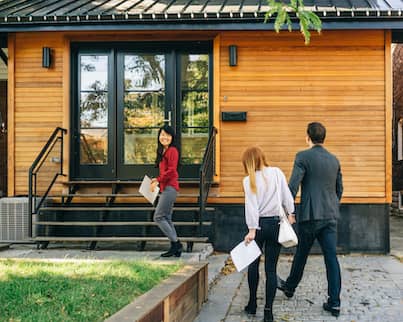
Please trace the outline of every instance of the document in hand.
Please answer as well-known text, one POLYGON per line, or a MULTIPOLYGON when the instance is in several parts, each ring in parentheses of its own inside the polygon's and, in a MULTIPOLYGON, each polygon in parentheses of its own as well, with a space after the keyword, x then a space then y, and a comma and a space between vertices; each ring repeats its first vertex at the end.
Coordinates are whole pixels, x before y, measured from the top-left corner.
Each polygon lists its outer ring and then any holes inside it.
POLYGON ((258 257, 262 254, 260 249, 254 240, 247 245, 246 245, 244 241, 238 244, 235 248, 231 250, 230 254, 233 262, 238 272, 242 271, 242 270, 250 264, 258 257))
POLYGON ((159 191, 159 187, 156 187, 154 191, 155 192, 151 192, 151 179, 146 175, 145 175, 140 186, 139 191, 151 204, 154 204, 155 200, 158 195, 159 191))

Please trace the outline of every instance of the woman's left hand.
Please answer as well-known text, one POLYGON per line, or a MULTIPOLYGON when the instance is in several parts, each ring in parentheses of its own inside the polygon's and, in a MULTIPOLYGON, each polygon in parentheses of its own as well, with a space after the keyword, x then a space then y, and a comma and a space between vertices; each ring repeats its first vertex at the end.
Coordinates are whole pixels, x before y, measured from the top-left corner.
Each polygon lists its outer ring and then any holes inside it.
POLYGON ((250 229, 248 234, 245 236, 244 240, 246 245, 248 244, 255 239, 256 234, 256 230, 254 229, 250 229))

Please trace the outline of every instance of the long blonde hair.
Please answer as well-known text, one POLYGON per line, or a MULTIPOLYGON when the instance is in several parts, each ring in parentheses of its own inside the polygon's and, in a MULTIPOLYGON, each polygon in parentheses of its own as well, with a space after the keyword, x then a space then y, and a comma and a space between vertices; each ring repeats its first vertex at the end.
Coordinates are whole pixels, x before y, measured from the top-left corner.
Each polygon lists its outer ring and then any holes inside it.
POLYGON ((253 146, 246 149, 243 153, 242 158, 242 162, 244 169, 245 173, 249 176, 250 182, 250 187, 252 191, 255 195, 257 191, 256 184, 256 171, 263 170, 263 168, 268 166, 265 156, 261 148, 257 146, 253 146))

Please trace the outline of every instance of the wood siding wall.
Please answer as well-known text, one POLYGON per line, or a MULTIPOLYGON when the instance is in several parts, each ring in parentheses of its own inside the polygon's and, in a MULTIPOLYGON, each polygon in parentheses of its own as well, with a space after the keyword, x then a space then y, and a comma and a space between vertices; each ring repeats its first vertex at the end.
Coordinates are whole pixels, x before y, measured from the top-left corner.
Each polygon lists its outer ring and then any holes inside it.
POLYGON ((385 132, 388 126, 386 100, 386 87, 385 58, 385 36, 383 31, 327 31, 320 36, 314 35, 309 46, 305 46, 299 33, 243 32, 231 32, 221 33, 220 88, 220 111, 248 111, 248 122, 220 122, 221 155, 220 192, 222 196, 242 195, 241 179, 243 175, 240 159, 243 149, 250 145, 257 144, 263 148, 271 165, 280 167, 290 177, 295 153, 306 148, 305 137, 307 123, 314 121, 322 122, 327 128, 326 147, 338 157, 341 163, 345 187, 344 202, 386 202, 389 185, 385 169, 390 168, 385 156, 390 153, 385 132), (238 66, 228 67, 228 45, 238 45, 238 66))
MULTIPOLYGON (((28 170, 35 158, 41 150, 55 128, 62 125, 63 121, 63 75, 62 71, 63 65, 63 37, 55 33, 20 33, 15 35, 14 40, 9 43, 9 53, 14 52, 13 56, 8 59, 13 61, 9 66, 9 79, 12 79, 14 99, 11 103, 13 111, 13 144, 9 154, 14 150, 14 163, 9 165, 9 178, 14 177, 9 182, 9 195, 18 195, 27 194, 28 184, 28 170), (52 68, 42 68, 42 47, 52 47, 52 68), (14 48, 10 51, 10 46, 14 48)), ((39 179, 48 183, 49 179, 46 174, 40 174, 39 179)))
MULTIPOLYGON (((289 178, 296 152, 305 148, 305 134, 307 122, 316 121, 323 122, 328 131, 326 144, 329 150, 337 155, 341 162, 345 186, 344 202, 387 202, 390 182, 387 172, 391 169, 387 156, 390 151, 387 134, 389 123, 387 97, 388 78, 386 46, 391 46, 383 31, 328 31, 319 36, 314 35, 310 46, 305 46, 299 33, 247 32, 221 32, 218 36, 211 34, 170 35, 172 39, 196 38, 201 39, 215 39, 215 66, 214 109, 215 123, 219 128, 219 198, 213 198, 212 202, 242 202, 241 180, 244 175, 239 158, 244 148, 255 143, 263 147, 271 164, 282 168, 289 178), (248 122, 220 122, 219 117, 221 111, 248 111, 248 122), (238 66, 228 67, 228 45, 238 45, 238 66)), ((103 35, 68 35, 61 33, 23 33, 15 35, 15 55, 10 64, 9 77, 15 77, 11 82, 14 93, 9 93, 9 98, 12 102, 14 133, 10 140, 13 144, 14 160, 8 172, 14 177, 8 194, 26 194, 28 168, 54 128, 68 124, 68 88, 62 84, 68 82, 68 58, 68 39, 93 40, 133 40, 150 39, 150 35, 141 34, 103 35), (41 68, 41 53, 44 46, 53 48, 54 60, 52 68, 48 69, 41 68)))

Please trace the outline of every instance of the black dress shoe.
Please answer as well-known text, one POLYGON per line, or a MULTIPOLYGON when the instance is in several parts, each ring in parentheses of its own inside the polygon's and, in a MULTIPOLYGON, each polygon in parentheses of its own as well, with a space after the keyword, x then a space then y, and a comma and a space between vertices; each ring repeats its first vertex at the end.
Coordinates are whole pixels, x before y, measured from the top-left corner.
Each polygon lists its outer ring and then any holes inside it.
POLYGON ((323 309, 326 311, 330 312, 332 315, 333 316, 338 317, 340 314, 340 308, 338 307, 332 307, 327 303, 323 303, 323 309))
POLYGON ((264 322, 272 322, 274 321, 272 311, 271 309, 265 308, 264 311, 264 322))
POLYGON ((248 303, 249 304, 244 307, 244 311, 248 314, 250 314, 255 315, 256 313, 256 307, 258 306, 248 303))
POLYGON ((286 282, 280 278, 278 276, 277 281, 277 288, 283 292, 289 298, 293 297, 294 293, 294 290, 289 289, 286 285, 286 282))

